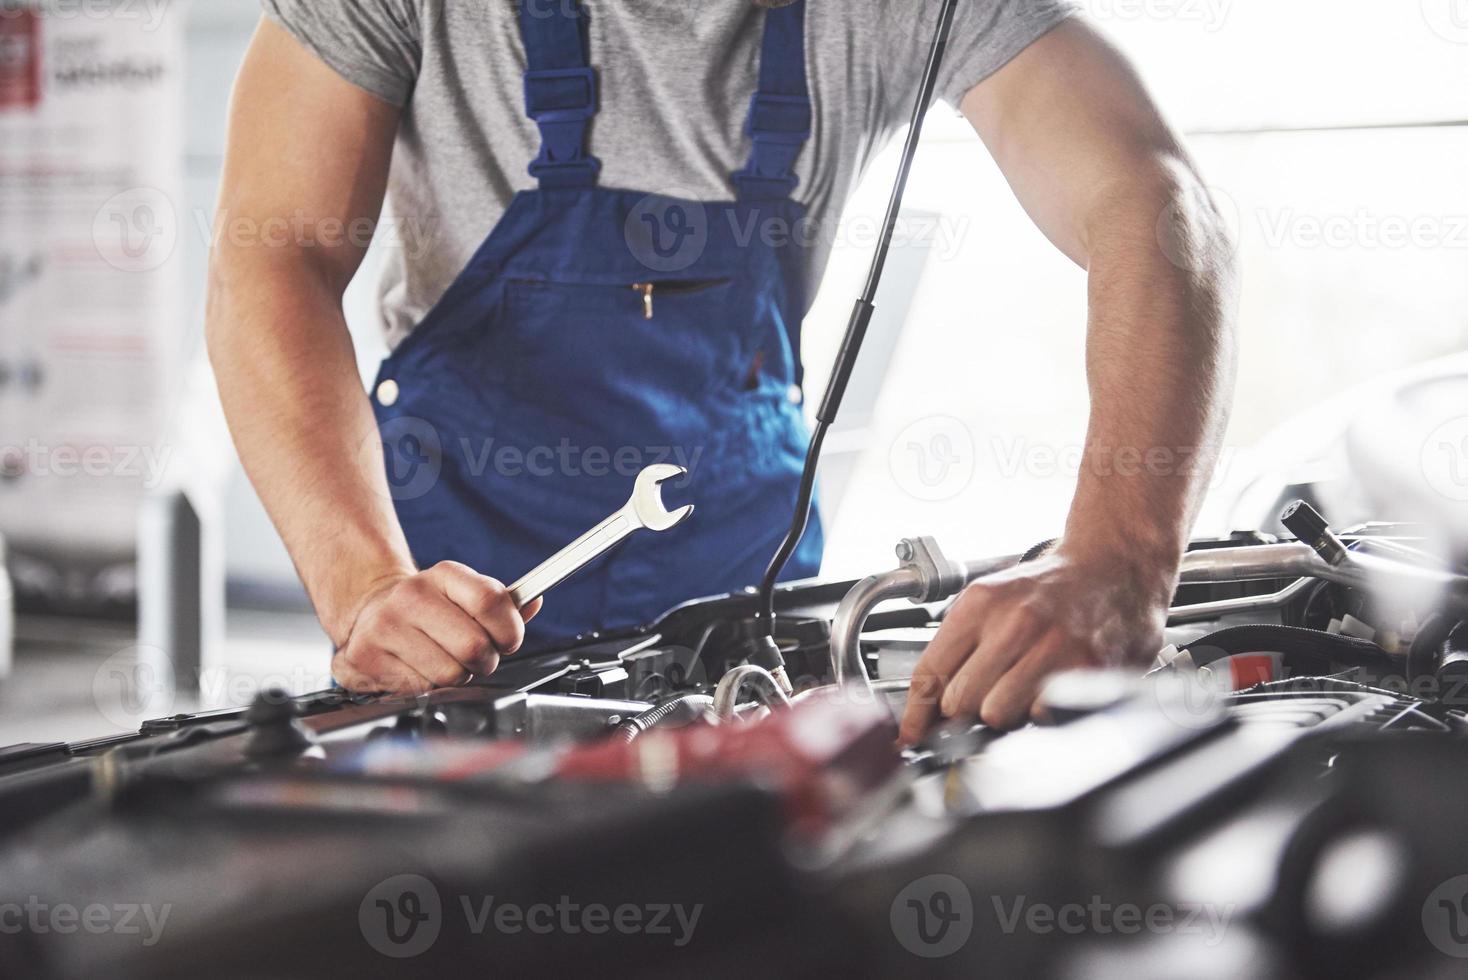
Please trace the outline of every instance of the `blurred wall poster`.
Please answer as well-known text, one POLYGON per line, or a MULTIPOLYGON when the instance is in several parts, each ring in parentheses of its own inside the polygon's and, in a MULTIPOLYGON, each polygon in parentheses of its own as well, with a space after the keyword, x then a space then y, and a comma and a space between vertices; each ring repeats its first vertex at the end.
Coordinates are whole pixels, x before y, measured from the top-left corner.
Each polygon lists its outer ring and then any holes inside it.
POLYGON ((184 310, 178 237, 183 226, 182 119, 183 9, 167 0, 0 0, 0 531, 17 550, 65 564, 127 561, 133 552, 139 496, 162 479, 172 456, 163 441, 171 392, 177 391, 184 310))

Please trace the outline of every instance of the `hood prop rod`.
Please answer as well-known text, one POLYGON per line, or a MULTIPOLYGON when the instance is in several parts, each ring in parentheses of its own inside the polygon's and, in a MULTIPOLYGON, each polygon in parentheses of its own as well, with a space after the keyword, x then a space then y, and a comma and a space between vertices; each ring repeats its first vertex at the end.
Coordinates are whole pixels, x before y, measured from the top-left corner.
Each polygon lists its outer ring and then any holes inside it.
POLYGON ((896 178, 864 289, 855 304, 809 442, 791 527, 769 565, 759 588, 759 633, 748 645, 746 660, 768 669, 785 692, 793 690, 775 636, 774 592, 777 581, 807 528, 822 444, 837 415, 875 309, 874 303, 891 245, 911 169, 922 132, 925 117, 932 101, 954 20, 958 0, 944 0, 913 111, 896 178))

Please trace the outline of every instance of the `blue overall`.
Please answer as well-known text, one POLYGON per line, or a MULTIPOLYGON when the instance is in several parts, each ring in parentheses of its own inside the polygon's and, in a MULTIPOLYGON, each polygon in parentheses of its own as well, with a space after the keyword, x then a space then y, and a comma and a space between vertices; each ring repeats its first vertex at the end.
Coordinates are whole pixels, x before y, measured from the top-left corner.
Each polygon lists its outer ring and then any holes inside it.
MULTIPOLYGON (((810 134, 812 113, 804 57, 804 2, 767 12, 758 87, 745 128, 753 146, 749 164, 732 176, 736 200, 708 204, 598 186, 599 161, 587 151, 587 133, 597 109, 597 73, 589 66, 586 16, 579 5, 521 1, 520 27, 527 54, 526 104, 543 137, 540 155, 529 167, 540 188, 515 195, 506 213, 438 304, 381 366, 374 397, 396 509, 419 567, 454 560, 510 583, 627 502, 637 471, 656 462, 681 463, 690 474, 662 487, 668 507, 694 502, 693 517, 669 532, 636 534, 615 553, 551 592, 526 641, 530 650, 593 631, 648 624, 678 602, 756 585, 790 522, 808 436, 800 405, 799 328, 808 306, 802 207, 792 200, 794 164, 810 134)), ((815 519, 786 571, 789 578, 816 574, 823 542, 815 519)), ((668 111, 699 113, 691 103, 668 111)))

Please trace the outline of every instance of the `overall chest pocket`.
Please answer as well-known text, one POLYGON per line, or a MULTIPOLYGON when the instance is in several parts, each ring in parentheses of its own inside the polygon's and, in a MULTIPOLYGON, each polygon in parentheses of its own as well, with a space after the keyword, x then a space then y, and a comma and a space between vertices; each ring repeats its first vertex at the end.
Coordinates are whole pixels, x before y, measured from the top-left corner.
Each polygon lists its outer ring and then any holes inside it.
POLYGON ((710 392, 735 386, 745 369, 747 316, 735 308, 731 279, 722 277, 647 280, 633 282, 581 283, 521 279, 508 282, 504 330, 505 354, 511 366, 509 388, 522 398, 534 401, 548 398, 563 407, 567 401, 584 401, 593 407, 597 398, 652 403, 668 399, 697 399, 710 392))

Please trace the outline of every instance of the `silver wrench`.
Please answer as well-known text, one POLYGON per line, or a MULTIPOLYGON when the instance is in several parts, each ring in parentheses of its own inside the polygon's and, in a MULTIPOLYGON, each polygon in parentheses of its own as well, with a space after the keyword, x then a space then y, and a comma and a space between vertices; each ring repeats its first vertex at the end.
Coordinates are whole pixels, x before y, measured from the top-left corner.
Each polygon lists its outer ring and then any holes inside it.
POLYGON ((510 589, 510 595, 517 607, 523 607, 570 577, 638 530, 666 531, 683 522, 694 510, 692 503, 670 512, 663 505, 660 485, 667 480, 687 474, 683 466, 664 463, 647 467, 638 474, 630 500, 623 507, 513 584, 510 589))

